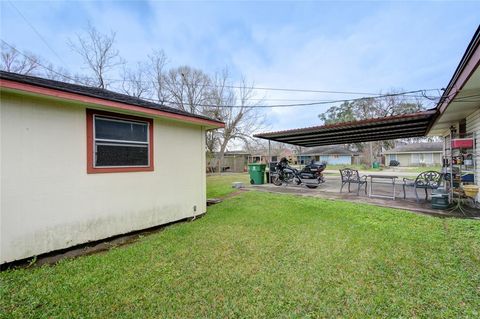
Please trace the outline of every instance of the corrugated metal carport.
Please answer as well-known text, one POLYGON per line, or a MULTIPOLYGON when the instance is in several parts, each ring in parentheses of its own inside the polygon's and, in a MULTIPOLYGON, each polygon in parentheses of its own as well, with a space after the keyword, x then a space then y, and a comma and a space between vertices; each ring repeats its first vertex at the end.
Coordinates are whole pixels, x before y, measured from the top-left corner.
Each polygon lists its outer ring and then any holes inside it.
POLYGON ((426 135, 437 110, 428 110, 422 112, 356 121, 288 130, 256 134, 255 133, 254 137, 306 147, 354 143, 424 136, 426 135))

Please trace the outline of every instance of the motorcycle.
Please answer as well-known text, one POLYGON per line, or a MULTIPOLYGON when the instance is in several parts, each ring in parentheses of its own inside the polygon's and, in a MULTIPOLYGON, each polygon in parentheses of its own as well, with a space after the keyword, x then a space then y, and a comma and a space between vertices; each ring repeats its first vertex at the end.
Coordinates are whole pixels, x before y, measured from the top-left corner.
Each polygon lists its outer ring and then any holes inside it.
POLYGON ((313 189, 317 188, 321 184, 325 182, 325 180, 322 172, 326 169, 326 163, 319 163, 312 160, 310 164, 306 166, 300 171, 290 166, 288 159, 282 158, 275 167, 275 174, 272 180, 273 184, 277 186, 284 184, 296 183, 298 185, 304 184, 307 188, 313 189))

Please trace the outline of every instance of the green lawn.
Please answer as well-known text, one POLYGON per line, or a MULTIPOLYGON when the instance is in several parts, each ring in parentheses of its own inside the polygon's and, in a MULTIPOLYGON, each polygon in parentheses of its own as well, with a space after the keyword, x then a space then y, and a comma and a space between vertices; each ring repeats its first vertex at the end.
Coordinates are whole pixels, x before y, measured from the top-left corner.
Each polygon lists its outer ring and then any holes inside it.
POLYGON ((232 188, 232 182, 242 182, 246 185, 250 183, 249 175, 246 173, 227 173, 219 175, 216 174, 207 176, 207 198, 215 198, 222 197, 236 191, 236 189, 232 188))
POLYGON ((346 168, 350 168, 355 169, 361 171, 370 171, 374 172, 383 170, 380 168, 373 168, 368 165, 352 164, 350 165, 344 164, 328 165, 327 163, 327 168, 325 169, 332 170, 337 170, 346 168))
MULTIPOLYGON (((61 261, 55 266, 1 272, 0 317, 71 318, 202 318, 294 318, 368 317, 399 318, 415 317, 430 318, 478 318, 480 309, 480 225, 479 221, 432 218, 392 209, 350 203, 250 191, 210 207, 206 216, 193 222, 175 224, 158 233, 144 237, 134 244, 113 249, 105 253, 61 261)), ((231 177, 209 179, 209 194, 227 193, 231 177)))
POLYGON ((406 171, 411 172, 415 172, 420 173, 426 171, 438 171, 440 172, 442 168, 441 166, 430 166, 426 167, 407 167, 403 169, 406 171))

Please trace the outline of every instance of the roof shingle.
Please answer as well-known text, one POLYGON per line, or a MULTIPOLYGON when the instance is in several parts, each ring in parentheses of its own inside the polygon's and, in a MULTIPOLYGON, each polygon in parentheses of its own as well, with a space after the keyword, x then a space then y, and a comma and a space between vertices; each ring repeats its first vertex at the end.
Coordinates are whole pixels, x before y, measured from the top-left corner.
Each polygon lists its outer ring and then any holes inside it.
POLYGON ((32 76, 3 71, 0 71, 0 79, 4 79, 21 83, 33 85, 46 88, 58 90, 65 92, 78 94, 110 101, 123 103, 140 107, 157 110, 169 113, 195 118, 216 122, 220 124, 224 124, 222 122, 202 115, 194 114, 181 110, 166 106, 161 104, 148 101, 135 97, 99 88, 69 83, 32 76))
POLYGON ((322 146, 310 148, 308 148, 301 152, 301 155, 344 155, 351 156, 355 154, 355 153, 349 150, 342 146, 339 146, 333 145, 331 146, 322 146))
POLYGON ((443 142, 434 142, 430 143, 415 143, 398 145, 394 148, 390 150, 384 152, 384 154, 387 154, 403 152, 405 153, 412 152, 439 152, 443 151, 443 142))

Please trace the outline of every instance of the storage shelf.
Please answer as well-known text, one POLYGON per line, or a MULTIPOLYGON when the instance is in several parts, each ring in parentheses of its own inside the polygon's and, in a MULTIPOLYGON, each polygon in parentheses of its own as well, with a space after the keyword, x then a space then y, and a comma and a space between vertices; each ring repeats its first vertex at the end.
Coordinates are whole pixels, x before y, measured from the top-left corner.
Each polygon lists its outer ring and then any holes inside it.
POLYGON ((463 194, 462 185, 476 184, 475 183, 477 179, 476 173, 477 169, 476 162, 476 139, 477 137, 475 133, 470 134, 461 138, 455 136, 453 131, 448 138, 448 143, 444 150, 446 155, 442 156, 443 162, 442 172, 447 175, 445 179, 445 185, 449 190, 451 202, 455 198, 459 200, 463 194), (467 140, 468 139, 472 141, 471 146, 466 148, 456 148, 452 145, 454 140, 461 142, 462 139, 467 140), (472 160, 472 164, 467 165, 463 163, 461 164, 453 164, 454 160, 458 162, 459 158, 463 162, 466 160, 472 160), (473 180, 466 181, 462 181, 463 176, 473 174, 473 180))

